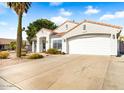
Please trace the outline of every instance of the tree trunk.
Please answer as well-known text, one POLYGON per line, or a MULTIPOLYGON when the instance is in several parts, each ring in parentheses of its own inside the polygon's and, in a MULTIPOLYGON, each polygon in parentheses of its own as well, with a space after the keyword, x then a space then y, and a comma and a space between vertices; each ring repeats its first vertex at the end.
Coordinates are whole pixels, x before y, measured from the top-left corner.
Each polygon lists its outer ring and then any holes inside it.
POLYGON ((21 53, 22 41, 22 14, 19 14, 18 17, 18 24, 17 37, 17 42, 16 51, 16 55, 17 57, 21 57, 21 53))

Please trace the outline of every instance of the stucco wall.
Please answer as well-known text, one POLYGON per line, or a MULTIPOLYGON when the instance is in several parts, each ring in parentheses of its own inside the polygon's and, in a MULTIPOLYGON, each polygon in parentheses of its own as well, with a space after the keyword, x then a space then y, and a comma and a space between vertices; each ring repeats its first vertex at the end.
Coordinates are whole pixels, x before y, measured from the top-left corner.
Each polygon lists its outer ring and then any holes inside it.
POLYGON ((78 26, 63 36, 63 38, 67 38, 72 36, 84 34, 91 33, 106 33, 109 34, 107 33, 115 34, 119 32, 121 30, 119 29, 114 28, 101 25, 94 24, 88 23, 82 23, 82 24, 78 26), (86 25, 86 30, 83 30, 83 26, 86 25))
MULTIPOLYGON (((66 41, 67 39, 72 37, 75 36, 87 34, 97 34, 95 35, 102 34, 109 34, 111 35, 110 39, 111 41, 110 47, 111 49, 111 53, 109 54, 113 55, 117 55, 119 50, 118 49, 118 45, 119 43, 117 41, 117 34, 121 29, 114 28, 106 26, 96 24, 88 23, 83 23, 81 24, 75 28, 74 29, 63 36, 63 37, 66 41), (83 26, 86 25, 86 30, 83 30, 83 26), (113 35, 115 35, 115 39, 113 39, 113 35)), ((65 49, 67 53, 67 51, 69 50, 65 49)), ((66 47, 67 49, 67 45, 66 43, 66 47)))
MULTIPOLYGON (((42 51, 40 51, 40 48, 42 48, 42 45, 40 45, 40 39, 41 37, 46 37, 46 50, 49 49, 49 46, 50 46, 50 34, 52 33, 49 31, 46 30, 46 29, 41 29, 36 35, 37 36, 37 52, 42 52, 42 51)), ((41 50, 42 50, 42 49, 41 50)))
POLYGON ((54 31, 59 33, 68 31, 69 30, 76 26, 78 24, 71 22, 66 22, 66 23, 62 25, 56 29, 54 31), (67 30, 66 25, 68 25, 68 29, 67 30))

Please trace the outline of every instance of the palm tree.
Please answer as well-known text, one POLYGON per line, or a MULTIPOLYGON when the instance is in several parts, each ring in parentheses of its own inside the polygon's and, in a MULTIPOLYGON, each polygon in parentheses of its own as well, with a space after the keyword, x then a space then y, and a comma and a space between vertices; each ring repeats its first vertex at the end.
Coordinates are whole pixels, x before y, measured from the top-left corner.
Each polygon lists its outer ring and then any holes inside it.
POLYGON ((27 13, 28 9, 31 7, 31 3, 29 2, 7 2, 7 4, 6 2, 7 6, 14 10, 18 16, 18 22, 17 35, 17 42, 16 51, 16 55, 17 57, 21 57, 21 53, 22 41, 22 18, 24 13, 27 13))

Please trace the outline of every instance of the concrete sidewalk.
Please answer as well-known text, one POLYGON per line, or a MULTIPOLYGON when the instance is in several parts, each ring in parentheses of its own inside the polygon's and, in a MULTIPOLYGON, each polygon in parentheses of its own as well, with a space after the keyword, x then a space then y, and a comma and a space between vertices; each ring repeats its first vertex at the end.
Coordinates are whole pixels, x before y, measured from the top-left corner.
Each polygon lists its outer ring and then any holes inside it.
POLYGON ((18 90, 21 89, 16 86, 8 82, 0 77, 0 90, 18 90))

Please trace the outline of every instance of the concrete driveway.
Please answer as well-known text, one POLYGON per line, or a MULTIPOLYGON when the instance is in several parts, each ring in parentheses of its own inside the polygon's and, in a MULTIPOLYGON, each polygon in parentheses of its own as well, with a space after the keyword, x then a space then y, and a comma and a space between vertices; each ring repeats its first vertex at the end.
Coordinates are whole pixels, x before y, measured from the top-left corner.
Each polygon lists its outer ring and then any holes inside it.
MULTIPOLYGON (((109 56, 91 56, 73 55, 60 55, 56 56, 50 56, 42 59, 32 60, 29 62, 27 62, 2 68, 0 70, 0 79, 4 80, 4 81, 8 82, 14 86, 12 87, 14 87, 18 89, 109 89, 113 88, 110 83, 113 82, 110 76, 109 76, 111 73, 110 71, 108 75, 108 69, 113 69, 113 67, 109 68, 111 63, 113 62, 113 58, 109 56), (109 78, 106 78, 107 75, 109 78)), ((120 87, 123 88, 124 88, 124 87, 120 87)))

